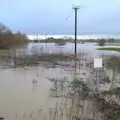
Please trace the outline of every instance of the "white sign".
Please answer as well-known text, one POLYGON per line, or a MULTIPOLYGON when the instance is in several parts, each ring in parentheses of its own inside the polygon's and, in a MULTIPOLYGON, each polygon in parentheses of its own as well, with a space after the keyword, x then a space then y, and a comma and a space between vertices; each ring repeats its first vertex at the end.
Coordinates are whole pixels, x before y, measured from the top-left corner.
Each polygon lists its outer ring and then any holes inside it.
POLYGON ((102 58, 94 58, 94 68, 102 68, 102 58))

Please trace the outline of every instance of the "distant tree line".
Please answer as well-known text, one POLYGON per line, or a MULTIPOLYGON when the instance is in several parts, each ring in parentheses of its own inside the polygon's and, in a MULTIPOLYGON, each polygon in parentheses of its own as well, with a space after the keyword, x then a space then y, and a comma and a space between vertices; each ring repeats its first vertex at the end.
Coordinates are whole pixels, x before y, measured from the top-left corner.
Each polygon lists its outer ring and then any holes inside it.
POLYGON ((115 42, 117 42, 119 41, 112 38, 108 38, 110 39, 98 39, 97 41, 99 46, 103 46, 107 43, 111 43, 111 44, 115 42))
POLYGON ((0 49, 9 49, 9 48, 22 45, 28 41, 26 36, 25 35, 20 33, 21 32, 13 33, 12 32, 8 30, 9 31, 4 32, 0 32, 0 49))

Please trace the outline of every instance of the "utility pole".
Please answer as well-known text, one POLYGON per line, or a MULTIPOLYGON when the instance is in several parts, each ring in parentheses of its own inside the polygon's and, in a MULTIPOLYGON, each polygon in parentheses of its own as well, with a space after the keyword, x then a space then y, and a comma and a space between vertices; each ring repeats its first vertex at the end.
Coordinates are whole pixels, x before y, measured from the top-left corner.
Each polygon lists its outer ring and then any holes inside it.
POLYGON ((77 12, 79 9, 79 7, 73 7, 75 14, 75 33, 74 31, 75 38, 74 42, 75 46, 74 47, 75 57, 77 57, 77 12))

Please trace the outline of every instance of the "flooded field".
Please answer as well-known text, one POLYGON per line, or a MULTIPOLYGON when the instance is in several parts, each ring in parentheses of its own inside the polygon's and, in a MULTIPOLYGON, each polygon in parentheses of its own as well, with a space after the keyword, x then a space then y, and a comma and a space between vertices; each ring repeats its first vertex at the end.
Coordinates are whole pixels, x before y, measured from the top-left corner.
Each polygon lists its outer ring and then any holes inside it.
POLYGON ((2 117, 6 120, 120 120, 120 78, 119 74, 120 70, 120 56, 119 52, 99 51, 95 49, 99 47, 94 44, 78 44, 78 57, 76 60, 73 55, 74 51, 74 44, 68 42, 65 46, 60 46, 53 43, 30 43, 28 46, 14 50, 6 51, 5 52, 1 51, 0 58, 0 117, 2 117), (102 57, 104 64, 104 68, 100 69, 93 69, 93 57, 102 57), (32 58, 32 61, 28 60, 32 58))
MULTIPOLYGON (((61 45, 54 43, 31 43, 27 46, 26 47, 26 48, 19 49, 17 50, 23 52, 23 51, 28 54, 61 54, 59 53, 64 54, 74 54, 74 44, 72 43, 66 43, 65 45, 61 45)), ((94 56, 96 55, 107 54, 108 56, 108 54, 112 55, 117 54, 119 53, 112 51, 99 51, 95 49, 101 47, 96 44, 98 43, 91 43, 79 44, 78 42, 77 47, 78 53, 83 53, 90 54, 94 56)), ((112 46, 115 47, 120 47, 118 46, 112 46)), ((110 46, 106 46, 104 47, 108 47, 110 46)))

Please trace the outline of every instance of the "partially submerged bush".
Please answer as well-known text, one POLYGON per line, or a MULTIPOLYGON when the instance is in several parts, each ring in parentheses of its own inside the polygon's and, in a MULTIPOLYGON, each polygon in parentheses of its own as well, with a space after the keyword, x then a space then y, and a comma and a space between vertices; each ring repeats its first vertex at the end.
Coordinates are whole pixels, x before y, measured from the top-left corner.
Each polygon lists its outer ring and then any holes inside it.
POLYGON ((106 40, 104 39, 99 39, 98 42, 99 47, 100 46, 104 46, 106 42, 106 40))
POLYGON ((22 34, 19 32, 14 34, 10 31, 6 31, 8 32, 0 33, 0 49, 8 49, 17 45, 19 45, 23 44, 27 42, 27 37, 23 34, 22 34))

